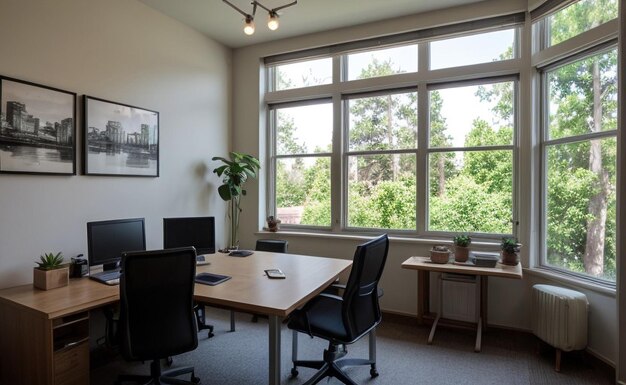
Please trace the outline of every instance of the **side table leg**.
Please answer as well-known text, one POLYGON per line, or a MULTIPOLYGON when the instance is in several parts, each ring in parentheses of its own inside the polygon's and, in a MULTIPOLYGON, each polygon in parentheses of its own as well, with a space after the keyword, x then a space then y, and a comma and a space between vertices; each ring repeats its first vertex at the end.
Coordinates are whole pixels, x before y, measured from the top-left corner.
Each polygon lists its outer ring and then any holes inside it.
POLYGON ((422 325, 425 323, 424 319, 424 315, 429 312, 429 297, 430 285, 429 280, 430 276, 428 271, 418 270, 417 305, 417 317, 418 325, 422 325))
POLYGON ((477 328, 476 341, 475 345, 475 349, 474 351, 478 353, 481 351, 482 329, 482 317, 479 317, 477 328))
POLYGON ((440 313, 438 313, 432 325, 428 340, 428 342, 427 342, 429 345, 432 344, 432 343, 437 326, 440 319, 440 313))

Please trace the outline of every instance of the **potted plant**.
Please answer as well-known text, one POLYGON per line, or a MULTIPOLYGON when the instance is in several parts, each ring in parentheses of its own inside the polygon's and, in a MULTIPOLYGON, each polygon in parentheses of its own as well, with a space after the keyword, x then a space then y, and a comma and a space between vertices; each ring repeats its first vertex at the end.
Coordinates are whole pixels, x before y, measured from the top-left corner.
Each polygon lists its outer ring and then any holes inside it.
POLYGON ((237 250, 239 242, 238 235, 240 213, 242 210, 240 206, 241 197, 246 195, 246 190, 242 187, 249 178, 256 178, 260 165, 259 161, 254 157, 250 155, 234 152, 229 153, 230 160, 222 157, 213 157, 212 160, 224 163, 212 171, 222 178, 223 184, 218 187, 218 192, 220 196, 224 201, 229 202, 229 217, 231 222, 230 231, 230 244, 227 250, 237 250))
POLYGON ((64 259, 61 252, 60 252, 55 255, 54 253, 46 253, 40 256, 40 261, 34 262, 39 266, 34 268, 34 273, 33 280, 34 286, 40 289, 47 290, 68 285, 69 279, 69 266, 62 264, 64 259))
POLYGON ((516 266, 519 262, 519 253, 521 246, 516 237, 503 237, 501 243, 501 264, 516 266))
POLYGON ((455 248, 455 254, 454 252, 456 262, 464 263, 468 260, 469 252, 469 246, 472 241, 470 236, 466 234, 461 234, 454 237, 453 241, 455 248))
POLYGON ((271 215, 267 217, 268 230, 271 232, 277 232, 279 228, 279 224, 281 223, 281 220, 271 215))

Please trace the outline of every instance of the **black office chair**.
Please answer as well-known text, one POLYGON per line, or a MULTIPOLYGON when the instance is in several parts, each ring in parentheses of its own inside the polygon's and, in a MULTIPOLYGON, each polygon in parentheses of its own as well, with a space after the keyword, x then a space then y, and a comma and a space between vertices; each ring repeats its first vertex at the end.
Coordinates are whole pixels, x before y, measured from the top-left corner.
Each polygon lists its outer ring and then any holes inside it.
POLYGON ((307 303, 304 307, 293 312, 289 319, 288 325, 290 329, 329 341, 329 347, 324 352, 323 361, 310 361, 294 360, 291 372, 294 377, 298 375, 297 366, 319 369, 317 373, 304 384, 308 385, 316 384, 326 377, 334 377, 347 385, 357 385, 341 368, 348 366, 371 365, 370 374, 373 378, 378 376, 375 359, 342 359, 347 353, 346 345, 355 342, 372 331, 380 322, 382 318, 379 306, 378 284, 384 268, 389 246, 388 236, 385 234, 357 247, 350 275, 342 297, 326 293, 322 293, 307 303))
POLYGON ((256 241, 255 251, 262 251, 282 253, 287 253, 288 245, 288 241, 284 240, 272 239, 260 239, 256 241))
POLYGON ((161 371, 160 360, 196 349, 198 344, 196 320, 193 309, 194 282, 196 271, 196 253, 193 247, 124 253, 122 257, 122 274, 120 280, 120 330, 122 354, 125 359, 133 361, 152 361, 150 367, 150 375, 120 375, 115 384, 120 384, 129 381, 144 383, 163 384, 200 384, 200 379, 195 376, 194 367, 184 367, 161 371), (188 373, 192 374, 189 382, 173 378, 188 373))
MULTIPOLYGON (((255 251, 263 251, 281 253, 287 253, 288 245, 288 241, 284 240, 270 239, 260 239, 256 241, 255 251)), ((259 317, 267 318, 267 316, 260 316, 256 314, 252 316, 251 322, 256 323, 258 322, 259 317)))

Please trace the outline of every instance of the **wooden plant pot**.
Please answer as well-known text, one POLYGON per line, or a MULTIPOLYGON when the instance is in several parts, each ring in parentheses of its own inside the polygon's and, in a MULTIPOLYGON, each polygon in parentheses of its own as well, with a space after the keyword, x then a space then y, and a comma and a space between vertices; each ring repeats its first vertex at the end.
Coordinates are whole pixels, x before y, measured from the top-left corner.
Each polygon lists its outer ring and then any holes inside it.
POLYGON ((503 251, 501 251, 501 263, 505 265, 516 266, 519 262, 519 257, 518 253, 510 253, 503 251))
POLYGON ((469 253, 469 247, 455 246, 454 245, 455 252, 454 254, 455 262, 465 263, 468 259, 469 253))
POLYGON ((44 290, 48 290, 60 287, 67 286, 69 282, 69 267, 63 267, 59 268, 50 270, 41 270, 37 268, 33 269, 33 283, 35 287, 44 290))

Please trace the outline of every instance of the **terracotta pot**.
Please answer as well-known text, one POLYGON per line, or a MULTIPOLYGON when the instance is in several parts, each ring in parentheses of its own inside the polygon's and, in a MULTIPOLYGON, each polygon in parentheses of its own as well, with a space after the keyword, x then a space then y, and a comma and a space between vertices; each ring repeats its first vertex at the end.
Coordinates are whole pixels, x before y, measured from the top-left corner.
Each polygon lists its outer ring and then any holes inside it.
POLYGON ((455 252, 454 254, 456 263, 457 262, 463 263, 468 260, 469 252, 469 247, 455 246, 455 252))
POLYGON ((514 266, 518 264, 519 262, 519 257, 518 253, 510 253, 503 251, 501 251, 501 263, 505 265, 509 265, 514 266))

